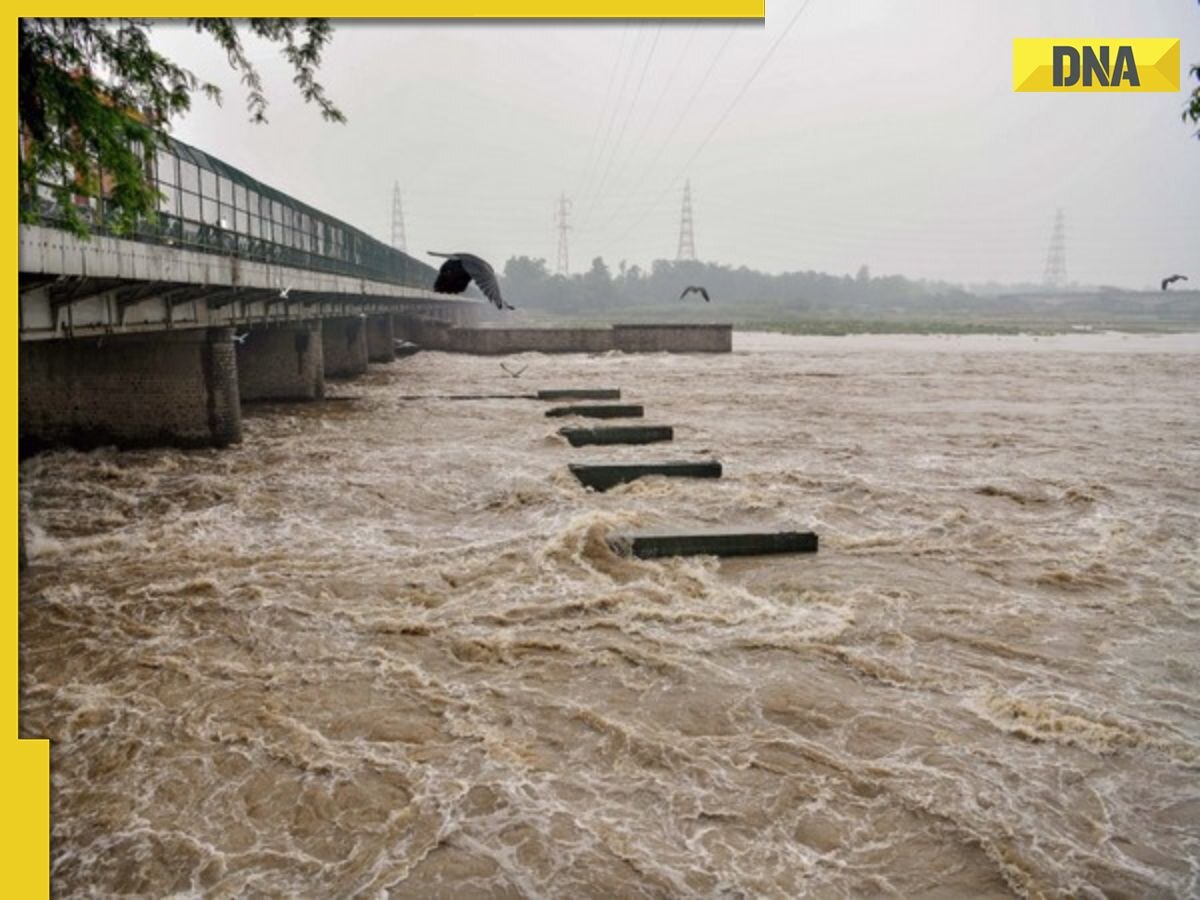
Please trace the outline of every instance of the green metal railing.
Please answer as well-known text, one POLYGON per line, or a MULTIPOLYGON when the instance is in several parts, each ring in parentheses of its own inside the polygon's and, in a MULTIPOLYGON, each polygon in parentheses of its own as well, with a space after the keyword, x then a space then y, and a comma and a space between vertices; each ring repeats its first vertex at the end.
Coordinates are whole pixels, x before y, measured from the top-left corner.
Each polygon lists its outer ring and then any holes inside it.
MULTIPOLYGON (((240 170, 190 145, 171 139, 147 161, 147 175, 160 194, 156 218, 139 222, 135 230, 120 237, 247 259, 365 278, 430 290, 437 270, 337 219, 311 207, 251 177, 240 170)), ((104 199, 79 196, 75 206, 94 233, 112 233, 104 199)), ((44 224, 61 225, 67 220, 47 184, 38 193, 36 218, 44 224)))

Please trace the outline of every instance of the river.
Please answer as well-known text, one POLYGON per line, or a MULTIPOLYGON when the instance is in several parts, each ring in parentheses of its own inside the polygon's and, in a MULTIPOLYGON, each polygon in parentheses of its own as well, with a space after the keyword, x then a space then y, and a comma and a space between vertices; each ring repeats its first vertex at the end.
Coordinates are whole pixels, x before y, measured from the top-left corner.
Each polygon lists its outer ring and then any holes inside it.
POLYGON ((245 443, 223 451, 50 452, 21 464, 30 567, 21 578, 21 734, 52 739, 51 876, 55 895, 518 897, 1074 896, 1183 897, 1200 891, 1200 335, 794 337, 737 333, 732 355, 510 356, 511 379, 495 359, 424 353, 331 386, 329 402, 244 408, 245 443), (570 449, 535 400, 407 399, 564 386, 613 386, 647 407, 646 423, 676 426, 674 445, 570 449), (614 556, 605 537, 624 528, 793 525, 820 533, 819 554, 767 558, 640 561, 614 556), (725 464, 723 480, 648 479, 601 494, 584 491, 565 470, 567 461, 713 456, 725 464))

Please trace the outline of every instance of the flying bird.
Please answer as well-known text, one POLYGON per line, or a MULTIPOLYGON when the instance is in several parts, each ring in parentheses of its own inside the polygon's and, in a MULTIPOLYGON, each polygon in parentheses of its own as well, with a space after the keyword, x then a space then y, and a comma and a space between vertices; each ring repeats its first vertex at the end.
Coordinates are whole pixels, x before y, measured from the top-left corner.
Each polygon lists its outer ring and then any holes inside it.
POLYGON ((708 292, 703 286, 687 286, 680 295, 679 299, 683 299, 690 293, 698 293, 703 296, 705 302, 710 302, 710 298, 708 292))
POLYGON ((281 290, 279 296, 281 298, 286 300, 291 289, 290 285, 281 290))
POLYGON ((251 332, 247 331, 240 334, 235 333, 233 337, 234 341, 238 344, 244 344, 246 340, 249 336, 251 332))
POLYGON ((446 259, 439 270, 434 286, 434 292, 456 294, 462 293, 468 285, 473 280, 488 299, 498 309, 515 309, 503 300, 495 273, 491 265, 479 257, 468 253, 446 253, 430 251, 430 255, 446 259))
POLYGON ((508 374, 515 379, 519 377, 528 367, 528 365, 522 367, 514 371, 501 362, 500 367, 508 374))
POLYGON ((1185 275, 1179 274, 1174 274, 1161 280, 1161 290, 1166 291, 1169 285, 1177 281, 1182 280, 1186 281, 1189 278, 1185 275))

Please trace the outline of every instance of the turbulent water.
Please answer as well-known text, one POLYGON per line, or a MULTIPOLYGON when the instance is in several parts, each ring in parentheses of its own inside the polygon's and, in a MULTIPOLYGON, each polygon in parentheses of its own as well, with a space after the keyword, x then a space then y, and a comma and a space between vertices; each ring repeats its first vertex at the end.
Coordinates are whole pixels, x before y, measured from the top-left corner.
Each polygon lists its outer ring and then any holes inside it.
POLYGON ((332 388, 342 401, 245 409, 245 443, 230 451, 54 452, 21 465, 31 564, 21 583, 22 734, 52 738, 52 881, 56 894, 498 897, 1092 896, 1171 897, 1200 892, 1200 337, 808 338, 738 334, 733 355, 520 356, 515 381, 492 359, 425 353, 332 388), (567 386, 618 386, 657 423, 677 426, 672 446, 570 449, 536 401, 405 398, 567 386), (822 540, 816 556, 638 561, 614 556, 605 535, 626 528, 760 525, 812 527, 822 540), (723 481, 650 479, 600 494, 584 491, 565 471, 570 460, 719 457, 723 481))

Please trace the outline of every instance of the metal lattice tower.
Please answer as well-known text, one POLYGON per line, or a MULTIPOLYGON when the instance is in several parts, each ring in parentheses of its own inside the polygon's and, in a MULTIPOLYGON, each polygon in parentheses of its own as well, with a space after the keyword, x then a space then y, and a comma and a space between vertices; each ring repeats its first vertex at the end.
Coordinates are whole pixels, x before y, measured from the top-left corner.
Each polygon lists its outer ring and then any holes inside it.
POLYGON ((571 201, 562 193, 555 208, 555 225, 558 233, 557 260, 556 273, 564 276, 569 274, 569 263, 568 232, 570 227, 568 219, 571 209, 571 201))
POLYGON ((685 183, 682 205, 677 260, 695 260, 694 234, 693 227, 693 216, 690 186, 690 178, 685 183))
POLYGON ((392 208, 392 230, 391 243, 394 248, 406 252, 406 240, 402 201, 402 195, 397 181, 394 186, 392 208))
POLYGON ((1064 214, 1061 209, 1057 209, 1056 215, 1046 261, 1043 282, 1046 287, 1055 290, 1065 287, 1067 283, 1065 232, 1064 214))

